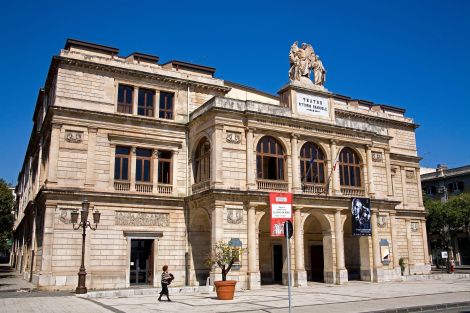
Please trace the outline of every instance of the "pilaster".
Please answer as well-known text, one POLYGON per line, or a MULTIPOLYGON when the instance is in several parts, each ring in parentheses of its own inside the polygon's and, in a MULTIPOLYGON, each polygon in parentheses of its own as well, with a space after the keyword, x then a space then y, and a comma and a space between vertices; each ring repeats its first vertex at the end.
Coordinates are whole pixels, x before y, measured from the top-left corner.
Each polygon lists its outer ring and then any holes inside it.
POLYGON ((305 269, 304 258, 304 246, 303 227, 301 219, 301 207, 294 207, 294 240, 295 262, 294 281, 294 285, 298 287, 307 286, 307 273, 305 269))
POLYGON ((247 128, 246 131, 246 160, 247 164, 246 165, 247 169, 246 176, 246 185, 247 190, 255 190, 256 188, 255 175, 254 163, 254 159, 253 136, 253 132, 254 132, 253 128, 247 128))
POLYGON ((380 282, 384 281, 384 277, 383 268, 381 260, 378 231, 377 229, 378 225, 377 220, 377 211, 373 209, 371 218, 372 238, 373 261, 373 280, 376 282, 380 282))
MULTIPOLYGON (((96 137, 98 129, 94 127, 89 127, 88 132, 88 137, 87 158, 85 186, 88 187, 93 187, 95 182, 94 172, 95 160, 96 141, 96 137)), ((114 173, 114 170, 113 172, 110 173, 114 173)))
POLYGON ((342 284, 347 283, 348 279, 348 272, 345 266, 344 249, 344 236, 342 226, 341 214, 341 210, 338 208, 335 212, 334 222, 335 228, 335 237, 336 259, 336 284, 342 284))
POLYGON ((60 135, 62 124, 53 123, 52 126, 50 139, 48 167, 48 171, 47 184, 49 185, 53 184, 57 184, 57 169, 59 154, 60 135))
POLYGON ((250 290, 257 289, 261 288, 259 267, 258 269, 256 261, 258 256, 258 249, 256 243, 256 236, 257 238, 256 229, 256 207, 250 203, 248 206, 248 218, 247 222, 248 230, 248 283, 248 287, 250 290))
POLYGON ((373 163, 372 158, 371 145, 366 145, 367 170, 368 182, 368 192, 370 197, 373 198, 375 197, 374 175, 373 170, 373 163))

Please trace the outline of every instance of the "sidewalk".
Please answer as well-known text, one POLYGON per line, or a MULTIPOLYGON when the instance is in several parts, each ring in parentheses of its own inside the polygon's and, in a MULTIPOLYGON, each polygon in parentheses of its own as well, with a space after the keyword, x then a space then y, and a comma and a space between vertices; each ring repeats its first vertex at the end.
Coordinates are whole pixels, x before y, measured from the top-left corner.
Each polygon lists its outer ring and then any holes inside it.
MULTIPOLYGON (((156 294, 87 298, 76 297, 72 292, 45 292, 31 290, 32 286, 26 282, 16 273, 0 265, 0 312, 70 313, 111 312, 143 313, 148 312, 197 312, 201 313, 210 312, 265 312, 279 313, 288 311, 287 287, 278 285, 264 286, 261 290, 245 291, 237 291, 234 300, 228 301, 217 300, 215 292, 205 292, 189 294, 172 294, 172 302, 158 302, 156 294)), ((400 309, 414 307, 416 311, 433 305, 435 310, 437 305, 466 302, 466 307, 470 308, 470 278, 457 278, 453 279, 376 283, 353 281, 346 285, 334 285, 315 283, 303 288, 292 288, 292 296, 293 312, 297 313, 308 312, 385 312, 396 312, 400 309)), ((460 312, 460 310, 455 310, 451 312, 460 312)))

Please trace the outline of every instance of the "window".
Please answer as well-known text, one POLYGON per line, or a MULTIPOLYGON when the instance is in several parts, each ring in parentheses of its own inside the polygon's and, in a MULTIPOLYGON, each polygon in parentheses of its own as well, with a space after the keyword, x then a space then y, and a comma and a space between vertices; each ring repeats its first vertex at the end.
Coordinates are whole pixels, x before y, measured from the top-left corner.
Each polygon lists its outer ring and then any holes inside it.
POLYGON ((459 181, 457 184, 457 190, 462 191, 464 191, 464 183, 463 181, 459 181))
POLYGON ((160 118, 169 119, 173 119, 173 102, 174 94, 165 92, 160 92, 159 116, 160 118))
POLYGON ((172 152, 170 151, 158 151, 158 183, 167 184, 171 184, 171 172, 172 152))
POLYGON ((115 160, 114 179, 119 180, 126 180, 126 182, 129 178, 129 168, 130 152, 130 148, 128 147, 117 146, 115 150, 115 160))
POLYGON ((437 191, 436 186, 431 186, 430 189, 430 193, 434 195, 435 193, 436 195, 437 191))
POLYGON ((154 106, 155 92, 156 91, 147 89, 139 88, 138 97, 138 115, 154 117, 154 106))
POLYGON ((119 113, 123 113, 132 114, 133 98, 133 87, 131 86, 119 84, 118 89, 118 97, 117 110, 119 113))
POLYGON ((460 192, 464 190, 464 182, 462 181, 458 181, 460 182, 453 182, 448 184, 447 189, 449 193, 460 192))
POLYGON ((209 141, 205 138, 203 138, 198 145, 195 154, 195 183, 197 183, 205 181, 210 180, 210 157, 211 147, 209 141))
POLYGON ((302 183, 310 183, 325 184, 325 166, 324 155, 323 151, 319 147, 319 146, 313 143, 307 142, 302 146, 300 154, 300 167, 301 179, 302 183))
POLYGON ((361 176, 361 163, 359 157, 352 149, 348 148, 343 148, 340 154, 339 159, 340 183, 343 186, 358 187, 362 187, 361 176))
POLYGON ((257 156, 256 160, 257 168, 257 179, 280 180, 284 180, 285 174, 285 169, 284 150, 279 141, 274 138, 269 136, 265 136, 258 142, 257 149, 257 156))
POLYGON ((141 182, 150 182, 151 180, 151 161, 152 151, 151 149, 147 149, 137 148, 136 151, 136 181, 141 182))

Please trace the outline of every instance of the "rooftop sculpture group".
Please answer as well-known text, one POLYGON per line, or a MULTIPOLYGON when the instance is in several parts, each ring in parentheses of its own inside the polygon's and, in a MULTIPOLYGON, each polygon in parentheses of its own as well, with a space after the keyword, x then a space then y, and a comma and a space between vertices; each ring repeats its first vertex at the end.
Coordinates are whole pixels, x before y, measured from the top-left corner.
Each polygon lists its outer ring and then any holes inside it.
POLYGON ((310 73, 313 69, 314 75, 314 84, 319 86, 323 86, 325 82, 326 78, 326 71, 318 55, 316 55, 313 48, 310 44, 303 43, 299 49, 298 45, 298 41, 296 41, 291 47, 289 55, 290 65, 289 73, 289 77, 291 81, 301 81, 303 76, 310 79, 310 73))

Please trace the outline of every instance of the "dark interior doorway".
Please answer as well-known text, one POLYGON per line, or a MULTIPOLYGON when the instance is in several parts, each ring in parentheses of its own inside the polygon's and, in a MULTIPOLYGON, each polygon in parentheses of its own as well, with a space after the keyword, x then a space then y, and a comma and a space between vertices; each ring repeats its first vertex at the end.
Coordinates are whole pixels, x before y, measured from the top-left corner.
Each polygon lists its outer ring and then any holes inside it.
POLYGON ((273 245, 273 281, 276 282, 282 282, 282 278, 283 258, 282 245, 273 245))
POLYGON ((130 271, 130 285, 153 285, 153 271, 154 263, 153 265, 154 251, 154 239, 131 239, 131 248, 130 271))
POLYGON ((310 280, 320 282, 324 282, 324 259, 323 246, 321 245, 312 245, 311 247, 310 245, 311 267, 311 275, 310 280))

